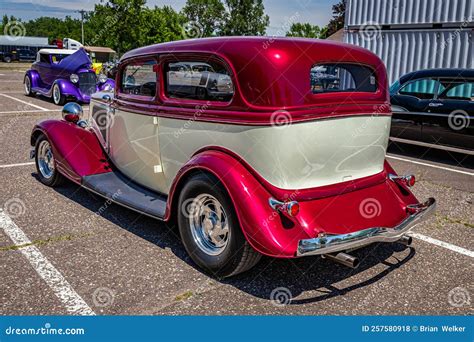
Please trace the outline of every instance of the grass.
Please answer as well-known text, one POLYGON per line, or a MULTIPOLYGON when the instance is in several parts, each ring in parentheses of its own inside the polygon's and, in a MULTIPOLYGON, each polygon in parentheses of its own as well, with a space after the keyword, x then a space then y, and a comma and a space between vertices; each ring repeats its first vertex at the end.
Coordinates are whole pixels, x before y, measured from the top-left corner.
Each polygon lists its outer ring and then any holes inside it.
POLYGON ((53 237, 46 239, 41 239, 35 240, 30 243, 18 245, 14 245, 2 247, 0 247, 0 251, 4 251, 19 250, 19 249, 31 246, 40 246, 52 243, 64 241, 68 241, 79 238, 86 237, 93 235, 94 234, 88 233, 90 234, 74 235, 72 234, 55 237, 53 237))
POLYGON ((175 301, 180 301, 188 299, 193 296, 193 292, 191 291, 187 291, 175 297, 175 301))

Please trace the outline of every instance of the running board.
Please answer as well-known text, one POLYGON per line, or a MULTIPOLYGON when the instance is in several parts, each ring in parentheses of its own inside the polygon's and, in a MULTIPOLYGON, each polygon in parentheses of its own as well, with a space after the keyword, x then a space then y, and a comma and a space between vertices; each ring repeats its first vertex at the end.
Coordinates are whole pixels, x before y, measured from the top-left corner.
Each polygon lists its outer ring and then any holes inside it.
POLYGON ((46 88, 36 87, 32 87, 31 91, 38 94, 48 97, 52 96, 51 95, 51 89, 53 88, 46 88))
POLYGON ((86 176, 82 178, 82 186, 87 189, 97 194, 102 196, 115 203, 157 219, 163 219, 165 215, 166 209, 167 196, 151 191, 139 185, 124 175, 117 171, 113 171, 105 173, 86 176))

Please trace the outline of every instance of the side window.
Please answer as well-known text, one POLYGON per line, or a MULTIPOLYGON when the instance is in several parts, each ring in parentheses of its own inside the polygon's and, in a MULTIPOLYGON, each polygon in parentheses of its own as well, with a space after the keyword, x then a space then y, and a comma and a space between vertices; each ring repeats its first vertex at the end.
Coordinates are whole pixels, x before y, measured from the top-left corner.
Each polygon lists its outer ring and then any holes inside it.
POLYGON ((421 79, 409 83, 400 89, 399 94, 403 95, 407 95, 416 97, 420 99, 424 99, 426 100, 433 99, 435 95, 438 91, 440 84, 437 80, 431 79, 421 79))
POLYGON ((338 64, 317 64, 312 67, 310 71, 310 84, 312 93, 315 94, 331 92, 375 92, 377 89, 377 80, 374 72, 371 68, 364 66, 355 64, 343 63, 338 64))
POLYGON ((44 53, 40 54, 40 62, 50 64, 50 62, 49 55, 47 54, 42 54, 44 53))
POLYGON ((179 61, 181 62, 172 62, 165 64, 166 86, 166 95, 171 98, 195 99, 202 100, 222 101, 227 102, 231 100, 234 93, 234 86, 230 75, 227 69, 221 64, 217 62, 179 61))
POLYGON ((121 92, 125 94, 130 94, 149 97, 154 97, 156 93, 157 77, 157 64, 155 60, 149 60, 145 61, 141 61, 133 62, 125 66, 125 67, 122 73, 121 86, 121 92))
POLYGON ((474 101, 474 82, 470 81, 469 83, 468 81, 464 82, 455 81, 448 83, 444 83, 445 89, 440 92, 439 98, 442 99, 460 100, 467 101, 474 101))

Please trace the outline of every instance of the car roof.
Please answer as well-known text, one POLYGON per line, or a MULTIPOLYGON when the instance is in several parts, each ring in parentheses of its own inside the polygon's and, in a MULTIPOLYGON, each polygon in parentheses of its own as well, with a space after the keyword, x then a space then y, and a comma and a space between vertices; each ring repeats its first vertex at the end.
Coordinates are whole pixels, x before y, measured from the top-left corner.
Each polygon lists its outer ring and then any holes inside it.
POLYGON ((474 69, 463 69, 457 68, 455 69, 429 69, 411 72, 400 77, 400 84, 403 84, 409 81, 424 78, 430 77, 453 78, 459 78, 463 79, 474 78, 474 69))
POLYGON ((38 52, 41 54, 58 54, 69 55, 74 53, 78 51, 79 50, 63 49, 40 49, 38 52))
POLYGON ((311 92, 310 83, 310 70, 315 64, 333 62, 358 64, 370 66, 377 74, 380 91, 375 94, 354 95, 372 97, 370 101, 386 101, 386 72, 384 64, 378 56, 368 50, 355 45, 325 40, 287 37, 212 37, 177 41, 158 44, 132 50, 124 54, 121 59, 121 64, 130 59, 160 55, 165 60, 178 60, 190 57, 192 61, 207 61, 210 55, 224 61, 237 82, 238 93, 242 95, 242 103, 246 106, 255 106, 255 108, 272 108, 308 106, 331 101, 338 96, 341 98, 349 94, 333 94, 329 96, 315 98, 311 92), (183 58, 177 58, 178 52, 183 58))

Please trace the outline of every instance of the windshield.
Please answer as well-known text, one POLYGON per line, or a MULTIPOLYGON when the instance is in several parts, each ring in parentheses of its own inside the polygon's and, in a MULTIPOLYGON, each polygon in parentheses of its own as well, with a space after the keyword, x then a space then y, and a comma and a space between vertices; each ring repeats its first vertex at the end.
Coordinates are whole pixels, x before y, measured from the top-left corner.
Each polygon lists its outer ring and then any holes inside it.
POLYGON ((63 59, 70 55, 62 54, 51 54, 50 56, 52 65, 53 64, 57 64, 63 59))
POLYGON ((398 79, 397 81, 396 81, 391 85, 389 89, 390 95, 395 95, 400 85, 400 83, 398 79))

